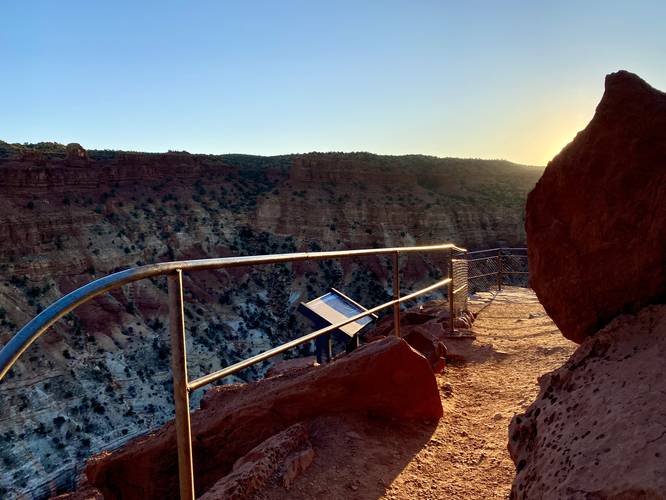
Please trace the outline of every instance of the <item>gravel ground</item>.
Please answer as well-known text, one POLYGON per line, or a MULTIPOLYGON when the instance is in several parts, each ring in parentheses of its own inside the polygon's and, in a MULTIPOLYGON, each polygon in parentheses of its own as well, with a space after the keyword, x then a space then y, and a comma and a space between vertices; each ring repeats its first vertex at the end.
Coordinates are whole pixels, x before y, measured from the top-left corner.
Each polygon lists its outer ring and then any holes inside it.
POLYGON ((537 377, 563 364, 577 346, 563 337, 529 289, 508 288, 499 294, 479 294, 472 300, 471 309, 480 312, 474 326, 478 349, 471 350, 467 361, 448 365, 446 371, 437 377, 445 415, 439 422, 413 422, 409 424, 354 416, 325 416, 311 422, 311 441, 316 454, 313 463, 297 480, 288 492, 277 478, 256 498, 267 499, 475 499, 507 498, 515 470, 507 451, 508 425, 512 416, 527 407, 538 394, 537 377))

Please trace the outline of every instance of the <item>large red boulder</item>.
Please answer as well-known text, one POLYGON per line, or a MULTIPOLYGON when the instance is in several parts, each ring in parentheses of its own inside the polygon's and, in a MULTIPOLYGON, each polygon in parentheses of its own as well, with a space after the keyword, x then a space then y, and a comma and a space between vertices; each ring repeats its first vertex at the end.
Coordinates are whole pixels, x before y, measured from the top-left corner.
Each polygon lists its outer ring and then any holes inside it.
MULTIPOLYGON (((295 424, 323 414, 346 412, 356 412, 400 419, 438 419, 443 413, 435 377, 427 360, 401 339, 389 337, 366 345, 330 364, 307 370, 297 371, 247 384, 215 387, 205 395, 200 410, 192 414, 193 444, 196 488, 199 495, 206 491, 222 477, 230 472, 235 461, 268 438, 295 424)), ((92 458, 86 468, 86 474, 91 484, 103 491, 105 499, 167 499, 177 497, 177 458, 173 423, 169 423, 153 434, 133 441, 119 450, 92 458)))
POLYGON ((654 89, 639 77, 625 70, 606 76, 605 91, 592 120, 584 130, 549 163, 542 177, 528 197, 526 209, 526 226, 531 284, 546 310, 566 337, 578 343, 596 332, 619 314, 636 311, 648 304, 662 302, 666 295, 666 94, 654 89))

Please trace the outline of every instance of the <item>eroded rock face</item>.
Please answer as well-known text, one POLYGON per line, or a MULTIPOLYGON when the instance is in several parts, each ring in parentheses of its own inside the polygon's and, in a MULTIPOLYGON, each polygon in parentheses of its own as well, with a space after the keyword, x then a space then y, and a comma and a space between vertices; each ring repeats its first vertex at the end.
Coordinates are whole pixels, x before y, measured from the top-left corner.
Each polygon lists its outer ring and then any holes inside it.
POLYGON ((509 428, 509 452, 517 467, 517 475, 513 484, 512 499, 544 498, 632 498, 664 498, 666 493, 666 398, 666 377, 663 368, 666 357, 666 305, 655 305, 644 308, 635 316, 620 316, 595 336, 587 339, 561 368, 542 377, 540 395, 525 413, 514 417, 509 428))
MULTIPOLYGON (((357 412, 402 419, 438 419, 443 413, 435 378, 427 360, 401 339, 389 337, 364 346, 347 356, 315 369, 291 373, 244 385, 222 386, 213 389, 205 395, 200 410, 192 414, 195 475, 198 495, 205 492, 222 477, 229 473, 235 461, 266 439, 295 424, 323 414, 345 412, 357 412)), ((137 439, 115 452, 101 455, 91 460, 85 471, 91 484, 99 488, 107 499, 156 499, 173 498, 177 493, 177 462, 173 424, 169 423, 152 435, 137 439)))
MULTIPOLYGON (((312 452, 312 448, 308 443, 308 432, 305 425, 298 423, 273 436, 254 448, 247 454, 236 461, 230 474, 221 479, 200 498, 200 500, 217 500, 221 499, 238 500, 249 498, 264 485, 290 455, 295 450, 299 448, 312 452)), ((297 476, 294 468, 293 477, 297 476)))
POLYGON ((607 76, 605 93, 590 124, 549 163, 542 177, 528 197, 526 209, 526 224, 531 284, 548 313, 566 337, 579 343, 597 331, 619 314, 636 311, 648 304, 663 301, 666 295, 666 162, 666 94, 654 89, 634 74, 622 71, 607 76))

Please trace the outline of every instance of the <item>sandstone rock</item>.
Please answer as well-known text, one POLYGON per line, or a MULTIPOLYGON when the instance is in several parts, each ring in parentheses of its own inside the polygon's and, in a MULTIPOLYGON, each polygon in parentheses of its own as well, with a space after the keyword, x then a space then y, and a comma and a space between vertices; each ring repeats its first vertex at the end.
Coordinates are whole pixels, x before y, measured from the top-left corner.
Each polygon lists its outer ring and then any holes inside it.
POLYGON ((666 293, 666 94, 655 90, 637 76, 621 70, 606 77, 606 89, 593 119, 584 130, 549 163, 542 177, 528 197, 526 208, 526 224, 531 284, 548 313, 566 337, 579 343, 602 327, 619 314, 638 310, 645 305, 663 300, 666 293))
POLYGON ((588 498, 603 499, 666 498, 666 428, 663 423, 666 412, 666 378, 663 371, 663 364, 666 357, 666 305, 655 305, 644 308, 636 316, 620 316, 596 335, 585 340, 563 367, 542 377, 539 397, 524 413, 513 418, 509 432, 509 452, 517 467, 517 475, 513 483, 512 499, 544 498, 588 498))
POLYGON ((290 489, 296 478, 306 470, 312 463, 315 457, 315 452, 311 445, 304 449, 293 453, 288 456, 285 461, 283 475, 282 473, 283 485, 286 489, 290 489))
POLYGON ((492 346, 485 344, 481 344, 475 343, 475 337, 469 336, 462 336, 458 337, 452 337, 448 338, 446 343, 447 349, 447 360, 463 362, 472 360, 479 349, 485 353, 484 359, 488 357, 492 354, 492 346))
MULTIPOLYGON (((249 498, 265 484, 290 454, 294 450, 305 444, 308 438, 308 433, 305 425, 298 423, 271 437, 254 448, 248 453, 236 461, 231 472, 220 480, 202 496, 199 500, 241 500, 249 498)), ((289 485, 297 475, 298 466, 293 463, 289 478, 289 485)), ((311 445, 305 449, 312 451, 311 445)), ((290 463, 294 461, 293 457, 290 463)))
MULTIPOLYGON (((420 325, 437 319, 448 318, 448 305, 443 305, 436 310, 430 306, 427 312, 423 311, 422 307, 418 307, 410 309, 401 313, 400 324, 402 330, 405 326, 416 325, 420 325)), ((392 335, 394 330, 393 315, 389 314, 382 318, 366 336, 370 340, 392 335)))
POLYGON ((25 162, 34 162, 38 164, 42 165, 44 161, 44 156, 42 152, 37 150, 29 149, 25 149, 27 150, 22 150, 19 157, 20 161, 25 162))
POLYGON ((276 363, 266 372, 266 377, 271 377, 285 374, 286 373, 294 371, 299 371, 314 367, 316 360, 315 356, 307 356, 296 358, 283 360, 276 363))
POLYGON ((445 361, 447 353, 447 348, 442 340, 443 334, 443 330, 439 336, 430 330, 418 325, 416 326, 407 326, 402 331, 402 338, 413 348, 422 354, 428 361, 434 373, 441 373, 445 367, 445 361))
MULTIPOLYGON (((460 317, 454 319, 454 325, 457 330, 453 336, 449 333, 449 323, 448 302, 444 300, 434 300, 401 313, 401 337, 428 359, 434 372, 439 373, 445 369, 446 359, 465 361, 476 358, 479 350, 486 356, 488 348, 492 351, 492 347, 475 343, 475 337, 467 332, 461 334, 460 330, 470 330, 475 316, 470 312, 464 311, 460 317)), ((372 341, 393 334, 393 318, 391 314, 381 319, 374 328, 366 333, 366 341, 372 341)))
MULTIPOLYGON (((403 419, 438 419, 443 413, 436 381, 427 360, 401 339, 389 337, 364 346, 331 364, 302 372, 290 373, 248 384, 216 387, 205 394, 200 411, 192 413, 194 460, 197 491, 203 493, 230 471, 234 462, 263 441, 294 424, 322 414, 342 412, 358 412, 403 419)), ((137 439, 119 450, 96 457, 89 462, 86 471, 89 482, 103 491, 105 498, 142 499, 173 498, 177 491, 177 465, 173 424, 169 423, 152 435, 137 439)))

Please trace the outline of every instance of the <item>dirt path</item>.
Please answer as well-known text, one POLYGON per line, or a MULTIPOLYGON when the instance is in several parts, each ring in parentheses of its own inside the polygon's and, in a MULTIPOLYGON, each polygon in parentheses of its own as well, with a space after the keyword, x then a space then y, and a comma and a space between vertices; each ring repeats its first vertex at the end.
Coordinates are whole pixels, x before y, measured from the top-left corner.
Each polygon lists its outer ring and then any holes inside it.
POLYGON ((478 347, 466 362, 450 364, 438 378, 445 415, 439 422, 424 422, 407 425, 401 423, 357 417, 323 417, 312 422, 311 440, 316 454, 315 461, 288 492, 276 481, 257 498, 397 499, 490 499, 507 497, 514 474, 514 467, 506 448, 509 421, 515 413, 523 410, 537 396, 537 377, 561 365, 575 349, 575 344, 564 339, 531 292, 523 289, 509 289, 495 297, 487 294, 472 303, 472 310, 481 310, 474 326, 478 347))

